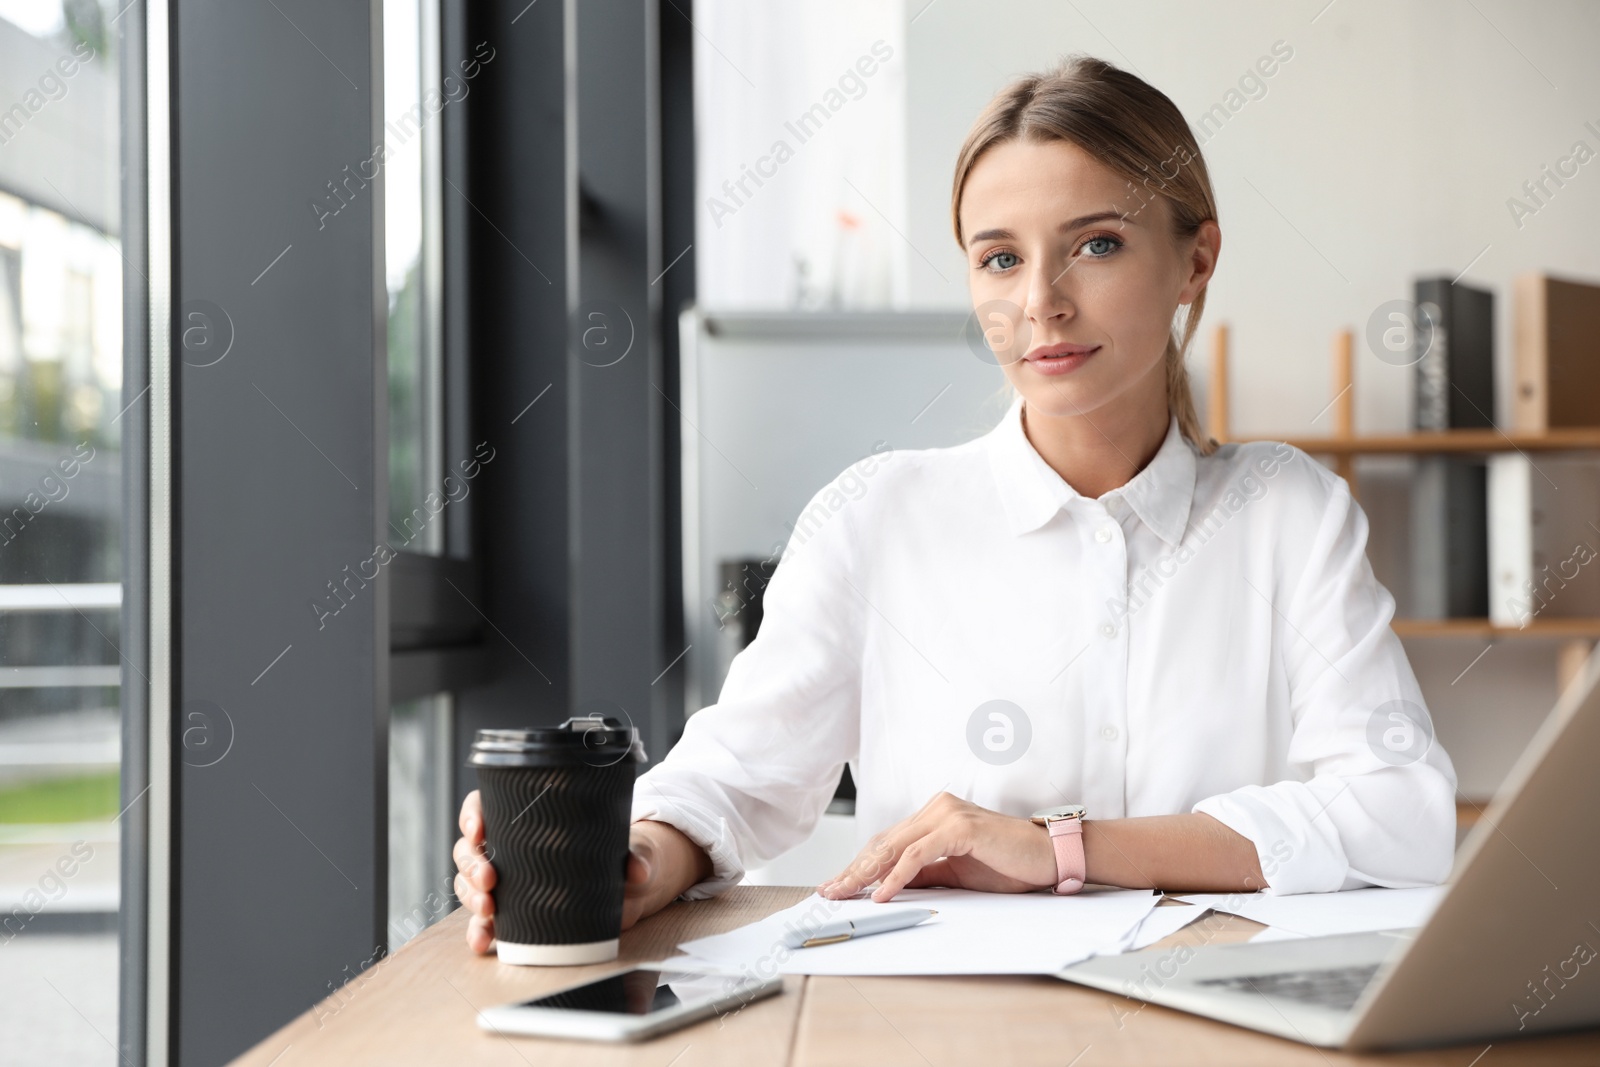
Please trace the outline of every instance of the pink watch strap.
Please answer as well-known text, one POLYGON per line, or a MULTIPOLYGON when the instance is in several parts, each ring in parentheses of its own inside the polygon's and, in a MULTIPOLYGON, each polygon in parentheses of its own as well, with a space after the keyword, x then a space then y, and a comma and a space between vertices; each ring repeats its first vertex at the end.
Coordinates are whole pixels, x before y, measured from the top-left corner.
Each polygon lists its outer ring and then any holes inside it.
POLYGON ((1052 891, 1059 896, 1076 893, 1082 888, 1086 874, 1086 866, 1082 835, 1082 820, 1078 818, 1050 820, 1047 825, 1055 853, 1059 883, 1052 891))

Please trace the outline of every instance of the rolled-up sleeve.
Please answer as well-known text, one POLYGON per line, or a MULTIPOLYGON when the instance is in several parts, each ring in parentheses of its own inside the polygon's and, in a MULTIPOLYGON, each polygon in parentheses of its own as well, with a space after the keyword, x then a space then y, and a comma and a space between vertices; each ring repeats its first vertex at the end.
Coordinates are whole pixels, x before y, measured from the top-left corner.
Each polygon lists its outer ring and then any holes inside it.
POLYGON ((754 640, 733 658, 717 702, 690 715, 680 740, 661 762, 638 778, 631 818, 668 822, 705 850, 712 860, 713 875, 682 893, 684 899, 705 899, 741 881, 746 867, 771 859, 806 840, 833 794, 842 768, 857 755, 860 733, 860 598, 854 576, 854 504, 831 483, 815 495, 800 516, 763 596, 763 619, 754 640))
POLYGON ((1391 626, 1394 598, 1374 577, 1366 553, 1369 522, 1344 480, 1303 455, 1326 502, 1319 524, 1308 523, 1304 549, 1290 545, 1284 553, 1286 600, 1274 596, 1275 632, 1287 674, 1292 725, 1286 759, 1300 779, 1244 787, 1200 800, 1191 810, 1207 813, 1254 843, 1269 890, 1281 894, 1333 891, 1368 886, 1411 887, 1438 884, 1448 876, 1454 857, 1456 775, 1451 761, 1434 736, 1429 712, 1406 654, 1391 626))

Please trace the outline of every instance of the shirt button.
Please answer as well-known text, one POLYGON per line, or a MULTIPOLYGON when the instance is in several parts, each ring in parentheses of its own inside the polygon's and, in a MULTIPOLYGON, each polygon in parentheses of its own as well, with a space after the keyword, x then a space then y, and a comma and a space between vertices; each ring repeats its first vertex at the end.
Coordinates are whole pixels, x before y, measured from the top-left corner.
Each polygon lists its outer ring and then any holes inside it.
POLYGON ((1109 528, 1103 527, 1096 531, 1095 536, 1096 540, 1102 543, 1109 542, 1112 538, 1112 534, 1109 528))
POLYGON ((1101 630, 1103 634, 1109 637, 1115 635, 1116 631, 1116 626, 1109 622, 1102 625, 1101 630))
POLYGON ((1115 741, 1119 735, 1118 729, 1112 725, 1104 725, 1100 732, 1102 737, 1107 741, 1115 741))

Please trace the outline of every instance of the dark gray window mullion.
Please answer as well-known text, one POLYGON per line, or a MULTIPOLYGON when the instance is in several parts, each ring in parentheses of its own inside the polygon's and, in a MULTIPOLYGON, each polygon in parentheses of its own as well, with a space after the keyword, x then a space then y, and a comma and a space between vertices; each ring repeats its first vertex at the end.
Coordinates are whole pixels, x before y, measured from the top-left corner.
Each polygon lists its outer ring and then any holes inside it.
POLYGON ((226 1062, 350 979, 386 944, 387 566, 375 553, 387 510, 382 181, 369 164, 381 136, 381 4, 291 0, 244 4, 173 0, 174 317, 201 302, 222 309, 234 335, 227 357, 207 367, 174 360, 176 487, 174 580, 176 632, 173 763, 177 773, 174 892, 171 900, 173 1057, 178 1064, 226 1062), (217 763, 195 758, 180 741, 198 711, 230 731, 231 745, 217 763))
MULTIPOLYGON (((471 284, 463 294, 474 355, 470 403, 473 443, 486 440, 497 453, 472 490, 472 555, 486 581, 467 608, 482 621, 488 674, 481 684, 460 689, 456 705, 456 747, 463 752, 477 728, 560 721, 571 708, 569 530, 568 230, 565 36, 568 13, 563 5, 510 0, 476 0, 463 6, 466 50, 494 49, 455 120, 465 124, 463 177, 444 189, 448 244, 451 217, 471 259, 471 284)), ((475 787, 475 774, 459 767, 458 795, 475 787)))
MULTIPOLYGON (((696 32, 689 20, 690 6, 663 0, 657 5, 660 47, 660 147, 662 259, 672 267, 660 277, 661 390, 680 405, 679 313, 695 299, 695 156, 693 100, 693 52, 696 32)), ((660 693, 667 735, 649 755, 658 760, 680 736, 689 709, 685 708, 686 637, 682 566, 682 501, 680 419, 676 411, 667 410, 661 424, 663 504, 662 619, 664 653, 676 663, 652 684, 660 693)))
MULTIPOLYGON (((477 439, 470 435, 470 369, 471 321, 468 309, 471 275, 466 229, 471 208, 456 190, 470 188, 466 149, 473 97, 470 93, 442 114, 440 174, 445 178, 441 192, 444 325, 443 346, 443 458, 446 471, 470 455, 477 439)), ((441 56, 443 71, 457 77, 472 57, 473 43, 467 37, 466 0, 441 0, 441 56)), ((474 507, 470 497, 447 511, 445 554, 458 558, 470 558, 474 507)))
POLYGON ((588 0, 568 6, 575 19, 578 225, 576 313, 569 343, 575 418, 569 442, 576 465, 571 492, 576 523, 571 563, 574 585, 572 616, 576 710, 622 711, 639 730, 650 758, 660 758, 670 735, 668 721, 679 713, 652 684, 671 659, 662 642, 663 544, 661 285, 659 136, 658 33, 656 8, 622 0, 588 0), (605 345, 590 343, 604 329, 605 345))

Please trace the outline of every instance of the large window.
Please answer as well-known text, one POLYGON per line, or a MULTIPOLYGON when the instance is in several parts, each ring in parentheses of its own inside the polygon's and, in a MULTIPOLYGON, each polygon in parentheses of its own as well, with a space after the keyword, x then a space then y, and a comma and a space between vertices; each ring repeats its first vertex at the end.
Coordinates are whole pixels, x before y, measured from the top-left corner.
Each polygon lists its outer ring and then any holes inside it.
POLYGON ((114 1063, 117 1059, 117 964, 120 627, 121 579, 120 415, 129 399, 121 394, 122 287, 117 56, 109 37, 114 10, 86 1, 8 0, 0 4, 0 201, 0 1033, 7 1063, 114 1063))
MULTIPOLYGON (((438 0, 383 0, 384 197, 383 225, 388 306, 387 333, 389 420, 389 545, 399 552, 428 557, 464 554, 464 545, 450 545, 453 514, 466 506, 456 478, 445 482, 445 440, 442 272, 441 133, 445 108, 455 101, 441 90, 438 0)), ((391 710, 389 740, 388 947, 392 950, 444 915, 451 901, 453 768, 452 701, 446 692, 414 699, 400 691, 391 710)), ((437 558, 409 558, 396 569, 392 587, 391 648, 403 656, 437 646, 439 631, 430 596, 412 596, 418 588, 439 591, 437 558)))
POLYGON ((446 524, 439 514, 447 497, 441 486, 441 440, 442 434, 439 158, 441 112, 448 99, 440 93, 437 0, 383 0, 384 184, 384 233, 388 315, 390 507, 391 545, 402 550, 436 555, 444 550, 446 524))
POLYGON ((454 864, 451 856, 453 815, 452 736, 451 699, 446 693, 396 704, 391 711, 389 770, 389 862, 388 949, 392 951, 445 915, 452 906, 454 864))

